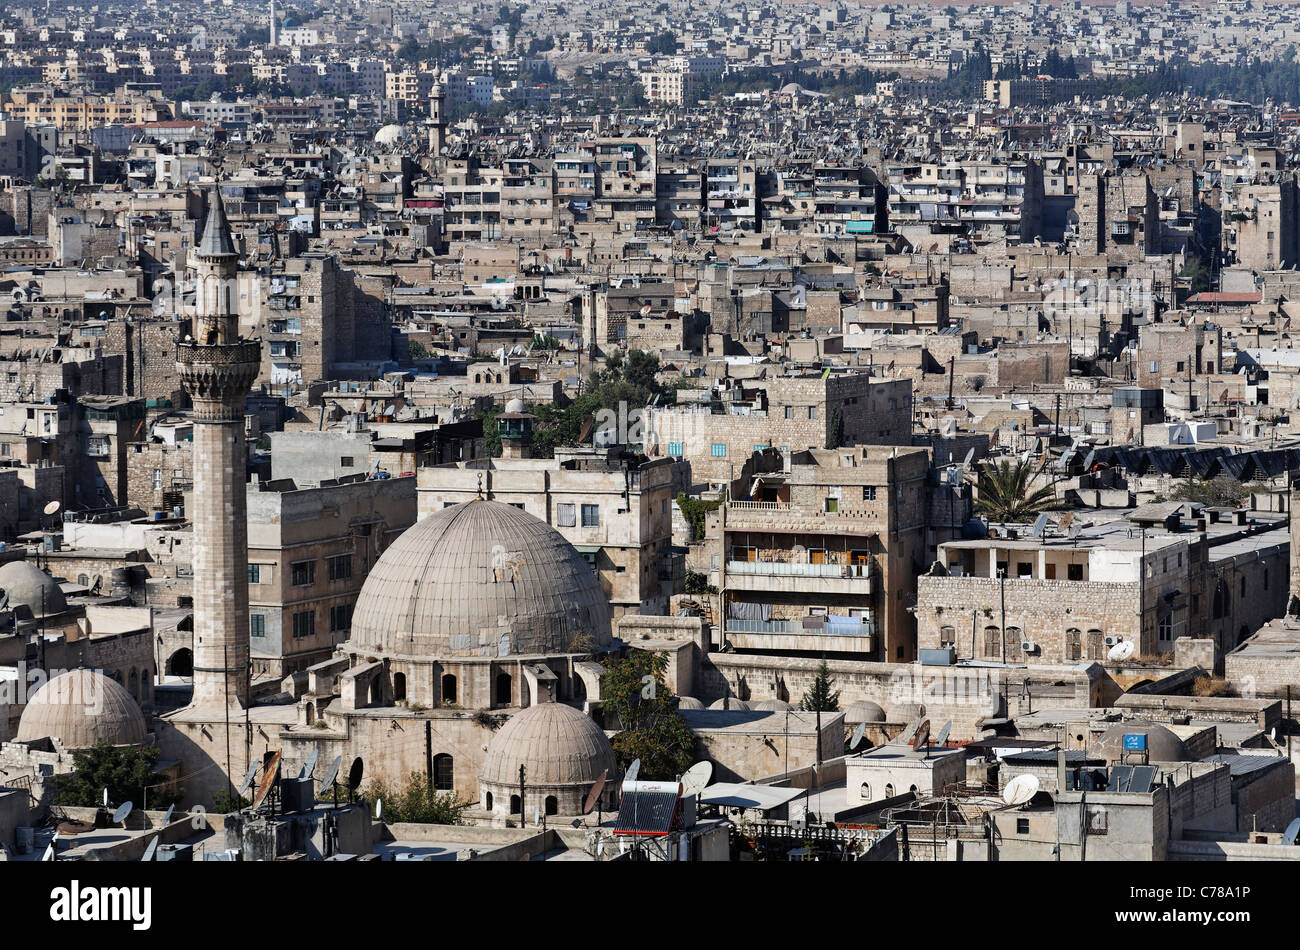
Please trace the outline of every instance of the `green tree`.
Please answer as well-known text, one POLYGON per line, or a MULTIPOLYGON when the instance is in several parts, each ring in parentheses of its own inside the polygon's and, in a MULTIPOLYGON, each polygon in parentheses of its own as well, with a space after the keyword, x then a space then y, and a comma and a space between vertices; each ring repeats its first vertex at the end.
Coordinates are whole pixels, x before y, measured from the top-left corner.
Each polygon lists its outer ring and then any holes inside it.
POLYGON ((993 465, 986 465, 980 473, 978 481, 978 498, 975 504, 975 511, 993 521, 1021 523, 1035 518, 1042 512, 1063 507, 1057 500, 1052 486, 1044 486, 1031 490, 1030 485, 1036 471, 1028 461, 1018 459, 1013 462, 1001 461, 993 465))
POLYGON ((1190 289, 1193 294, 1211 290, 1211 275, 1209 269, 1200 259, 1193 258, 1186 263, 1180 275, 1184 279, 1189 282, 1190 289))
POLYGON ((109 801, 116 805, 130 800, 140 807, 163 808, 179 802, 181 794, 155 772, 159 752, 156 746, 130 746, 118 747, 102 743, 89 749, 73 751, 73 772, 53 776, 52 782, 55 792, 55 803, 61 805, 92 807, 102 805, 104 789, 108 790, 109 801))
POLYGON ((1238 507, 1245 501, 1249 492, 1247 487, 1229 475, 1220 475, 1208 480, 1190 479, 1179 483, 1170 496, 1174 500, 1198 503, 1211 507, 1238 507))
POLYGON ((417 340, 412 340, 408 342, 408 351, 412 360, 421 360, 426 359, 430 356, 428 350, 423 343, 417 340))
POLYGON ((626 657, 607 661, 601 683, 602 708, 616 716, 621 729, 611 741, 621 769, 626 769, 634 759, 641 759, 640 775, 649 780, 673 780, 691 766, 695 756, 695 737, 677 710, 666 681, 667 659, 664 654, 632 649, 626 657))
POLYGON ((814 680, 809 689, 802 697, 800 707, 803 711, 818 712, 831 712, 838 711, 839 691, 834 689, 834 681, 830 673, 829 667, 826 661, 822 660, 817 669, 814 680))
POLYGON ((381 820, 390 823, 413 823, 455 825, 465 824, 464 813, 475 802, 459 799, 453 791, 440 792, 430 785, 427 775, 412 770, 403 786, 379 779, 373 780, 365 787, 361 799, 369 805, 382 799, 381 820))

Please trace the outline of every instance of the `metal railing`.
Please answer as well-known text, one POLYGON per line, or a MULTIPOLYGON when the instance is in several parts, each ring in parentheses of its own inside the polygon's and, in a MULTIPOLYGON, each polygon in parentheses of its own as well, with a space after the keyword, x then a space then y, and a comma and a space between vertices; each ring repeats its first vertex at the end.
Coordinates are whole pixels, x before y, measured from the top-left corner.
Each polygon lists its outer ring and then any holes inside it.
POLYGON ((777 620, 763 621, 728 618, 726 622, 726 630, 730 633, 786 634, 807 635, 856 636, 873 636, 875 632, 874 619, 864 618, 854 621, 828 621, 817 627, 805 627, 802 621, 777 620))
POLYGON ((727 565, 727 572, 732 574, 826 578, 846 578, 861 579, 870 577, 869 564, 815 563, 728 560, 727 565))

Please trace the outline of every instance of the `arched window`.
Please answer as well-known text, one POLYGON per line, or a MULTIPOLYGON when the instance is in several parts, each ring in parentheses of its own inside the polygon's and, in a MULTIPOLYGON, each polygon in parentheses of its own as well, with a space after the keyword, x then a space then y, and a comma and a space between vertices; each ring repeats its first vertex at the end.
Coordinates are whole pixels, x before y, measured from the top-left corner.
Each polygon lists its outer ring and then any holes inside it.
POLYGON ((434 774, 434 788, 438 791, 451 791, 454 787, 454 767, 453 758, 450 754, 442 753, 434 756, 433 760, 434 774))
POLYGON ((521 803, 519 795, 510 795, 510 814, 519 814, 521 811, 521 803))
POLYGON ((558 814, 558 798, 554 795, 545 797, 544 806, 544 813, 549 816, 558 814))
POLYGON ((1246 578, 1243 574, 1240 578, 1239 596, 1244 599, 1246 595, 1246 578))
POLYGON ((912 794, 916 794, 918 787, 914 784, 910 786, 909 790, 912 794))
POLYGON ((139 700, 139 684, 137 671, 133 668, 129 671, 128 682, 128 691, 133 698, 139 700))
POLYGON ((452 674, 445 674, 442 678, 441 684, 442 688, 441 694, 443 704, 453 704, 457 702, 457 683, 456 676, 452 674))
POLYGON ((314 724, 316 720, 315 709, 315 705, 310 701, 305 704, 305 711, 306 723, 310 725, 314 724))
POLYGON ((891 784, 887 784, 885 787, 885 797, 888 799, 894 797, 894 786, 891 784))
POLYGON ((140 686, 141 700, 146 702, 150 699, 152 680, 152 675, 150 669, 146 668, 141 671, 140 680, 140 686))
POLYGON ((939 638, 941 648, 947 646, 955 645, 956 641, 955 627, 948 625, 940 627, 939 638))
POLYGON ((403 672, 398 672, 393 675, 393 685, 394 701, 399 702, 406 699, 406 676, 403 672))
POLYGON ((1007 658, 1009 662, 1017 662, 1023 659, 1024 655, 1022 650, 1023 632, 1019 627, 1012 626, 1007 628, 1006 632, 1007 650, 1007 658))
POLYGON ((1082 632, 1077 628, 1069 628, 1066 632, 1065 654, 1067 660, 1077 661, 1082 659, 1082 632))
POLYGON ((496 705, 507 706, 511 704, 513 696, 512 685, 512 678, 510 674, 502 672, 497 675, 496 680, 496 705))
POLYGON ((1000 637, 1000 628, 991 625, 984 628, 984 656, 987 658, 997 658, 1001 656, 1000 637))
POLYGON ((860 787, 860 796, 862 800, 870 801, 871 797, 871 792, 869 783, 863 782, 860 787))
POLYGON ((485 811, 492 812, 494 800, 491 792, 485 792, 485 811))

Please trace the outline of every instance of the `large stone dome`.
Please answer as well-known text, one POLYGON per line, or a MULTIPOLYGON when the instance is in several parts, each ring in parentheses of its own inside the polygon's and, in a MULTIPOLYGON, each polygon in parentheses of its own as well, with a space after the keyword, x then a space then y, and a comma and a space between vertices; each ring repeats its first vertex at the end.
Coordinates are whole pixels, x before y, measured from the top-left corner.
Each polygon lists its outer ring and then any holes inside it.
POLYGON ((588 715, 561 703, 548 702, 532 706, 513 716, 490 740, 480 778, 485 786, 512 789, 518 786, 520 765, 524 766, 525 785, 552 788, 562 786, 591 786, 604 771, 612 778, 616 769, 616 759, 610 743, 602 729, 588 715))
POLYGON ((564 537, 542 521, 510 505, 478 499, 446 508, 420 521, 402 534, 374 565, 358 597, 352 620, 350 645, 359 652, 418 659, 544 655, 583 651, 609 643, 611 624, 609 604, 590 565, 564 537))
POLYGON ((1167 727, 1154 722, 1133 720, 1113 726, 1106 730, 1089 750, 1090 754, 1104 759, 1109 763, 1121 762, 1124 756, 1124 735, 1146 735, 1147 759, 1151 762, 1179 762, 1192 760, 1192 756, 1184 742, 1167 727))
POLYGON ((68 749, 84 749, 103 743, 115 746, 137 744, 146 740, 148 731, 144 717, 137 703, 122 686, 97 671, 86 669, 77 669, 60 674, 41 686, 29 699, 20 719, 16 738, 20 741, 33 741, 49 737, 56 738, 68 749))
POLYGON ((0 589, 7 597, 10 606, 27 605, 34 616, 50 616, 67 611, 67 603, 58 583, 54 578, 27 561, 11 561, 0 567, 0 589))

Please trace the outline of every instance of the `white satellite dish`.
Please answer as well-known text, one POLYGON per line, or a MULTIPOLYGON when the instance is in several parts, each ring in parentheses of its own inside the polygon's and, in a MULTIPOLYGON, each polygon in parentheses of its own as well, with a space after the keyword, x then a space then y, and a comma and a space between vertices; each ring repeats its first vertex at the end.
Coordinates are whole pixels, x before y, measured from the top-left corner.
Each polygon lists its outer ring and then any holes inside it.
POLYGON ((1010 780, 1004 790, 1003 795, 1003 801, 1009 806, 1017 806, 1025 804, 1030 801, 1039 790, 1039 781, 1037 777, 1031 774, 1021 774, 1010 780))
POLYGON ((941 748, 945 746, 947 740, 952 726, 952 722, 948 721, 941 728, 935 740, 934 745, 941 748))
POLYGON ((124 822, 131 812, 133 808, 133 802, 127 801, 117 808, 112 817, 113 823, 120 823, 124 822))
POLYGON ((639 774, 641 762, 639 758, 632 762, 624 776, 624 784, 634 782, 639 774))
POLYGON ((175 807, 174 803, 167 808, 162 824, 163 827, 167 826, 170 822, 174 812, 175 807))
POLYGON ((376 799, 375 816, 375 820, 377 821, 381 819, 382 815, 382 799, 376 799))
POLYGON ((864 738, 866 727, 866 722, 861 722, 855 729, 850 742, 850 750, 856 750, 864 738))
POLYGON ((1126 640, 1116 643, 1108 652, 1108 659, 1115 662, 1122 662, 1132 656, 1135 650, 1135 645, 1132 641, 1126 640))
POLYGON ((59 501, 55 500, 46 504, 43 509, 44 515, 54 515, 60 510, 61 504, 59 501))
POLYGON ((1298 835, 1300 835, 1300 818, 1296 818, 1286 828, 1282 838, 1282 844, 1287 845, 1295 845, 1298 835))
POLYGON ((54 861, 56 860, 55 856, 56 854, 54 841, 52 840, 48 846, 41 859, 41 861, 54 861))
POLYGON ((103 802, 103 806, 106 808, 108 805, 109 800, 108 791, 106 787, 103 790, 103 794, 102 798, 103 802))
POLYGON ((697 796, 704 790, 712 776, 713 768, 712 763, 705 761, 694 763, 681 777, 682 797, 697 796))
POLYGON ((141 859, 142 862, 148 862, 154 860, 154 856, 159 843, 159 837, 155 835, 147 846, 145 851, 141 859))

